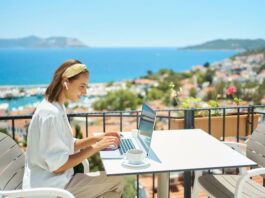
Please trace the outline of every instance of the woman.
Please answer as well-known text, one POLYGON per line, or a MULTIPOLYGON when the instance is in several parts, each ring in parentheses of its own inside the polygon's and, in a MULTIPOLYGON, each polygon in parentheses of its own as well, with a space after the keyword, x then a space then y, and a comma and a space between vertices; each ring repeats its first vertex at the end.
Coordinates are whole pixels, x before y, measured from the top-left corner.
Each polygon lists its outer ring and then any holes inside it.
POLYGON ((23 188, 48 187, 64 188, 73 193, 77 198, 86 197, 120 197, 122 193, 122 179, 119 177, 107 177, 103 171, 99 176, 89 176, 88 174, 78 173, 74 175, 73 167, 79 164, 84 160, 103 149, 111 145, 119 145, 119 134, 114 132, 103 134, 105 135, 75 140, 73 138, 71 128, 66 113, 64 103, 68 101, 76 101, 82 96, 86 94, 87 83, 89 79, 89 73, 85 65, 76 60, 68 60, 61 65, 56 71, 52 81, 48 87, 45 94, 45 98, 36 109, 30 124, 28 133, 25 170, 23 181, 23 188))

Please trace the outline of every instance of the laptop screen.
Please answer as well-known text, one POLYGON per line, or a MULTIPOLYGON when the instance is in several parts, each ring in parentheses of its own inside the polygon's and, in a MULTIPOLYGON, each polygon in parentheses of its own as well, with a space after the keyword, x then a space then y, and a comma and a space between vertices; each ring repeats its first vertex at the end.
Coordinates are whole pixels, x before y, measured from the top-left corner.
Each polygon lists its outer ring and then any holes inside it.
POLYGON ((149 149, 151 142, 151 140, 154 128, 155 123, 156 113, 153 109, 146 104, 143 104, 142 111, 140 119, 139 128, 139 135, 141 140, 143 140, 143 141, 148 148, 149 149))

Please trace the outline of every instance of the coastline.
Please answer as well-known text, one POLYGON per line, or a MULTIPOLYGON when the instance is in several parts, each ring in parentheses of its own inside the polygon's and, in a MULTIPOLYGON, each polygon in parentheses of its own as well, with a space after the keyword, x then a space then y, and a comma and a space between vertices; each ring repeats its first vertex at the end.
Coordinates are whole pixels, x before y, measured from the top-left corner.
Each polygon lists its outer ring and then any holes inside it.
MULTIPOLYGON (((22 85, 24 84, 21 85, 17 84, 19 85, 15 84, 3 85, 0 84, 0 90, 3 89, 18 88, 47 88, 48 84, 30 84, 28 85, 26 84, 22 85)), ((101 85, 111 83, 113 82, 98 82, 92 83, 94 82, 88 84, 91 85, 101 85)))
POLYGON ((0 85, 0 90, 2 89, 17 88, 45 88, 49 85, 47 84, 38 84, 24 85, 17 85, 13 84, 15 85, 0 85))
MULTIPOLYGON (((29 107, 36 106, 43 98, 48 84, 35 84, 33 85, 0 85, 0 111, 8 111, 8 112, 29 107)), ((125 86, 127 81, 120 81, 116 82, 113 82, 111 87, 108 83, 89 83, 89 88, 88 86, 87 90, 88 95, 78 101, 72 105, 87 107, 85 108, 91 108, 92 104, 96 99, 101 97, 105 95, 108 91, 112 91, 116 89, 120 89, 120 88, 125 86)))

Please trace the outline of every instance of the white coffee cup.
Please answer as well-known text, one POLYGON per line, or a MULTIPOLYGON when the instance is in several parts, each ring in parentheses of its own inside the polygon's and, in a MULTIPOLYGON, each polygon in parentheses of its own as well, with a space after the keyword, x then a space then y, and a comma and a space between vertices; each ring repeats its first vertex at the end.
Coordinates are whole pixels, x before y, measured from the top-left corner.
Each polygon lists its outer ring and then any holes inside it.
POLYGON ((145 155, 143 151, 139 149, 131 149, 127 151, 126 156, 127 159, 129 164, 135 164, 133 165, 141 164, 143 161, 145 157, 145 155))

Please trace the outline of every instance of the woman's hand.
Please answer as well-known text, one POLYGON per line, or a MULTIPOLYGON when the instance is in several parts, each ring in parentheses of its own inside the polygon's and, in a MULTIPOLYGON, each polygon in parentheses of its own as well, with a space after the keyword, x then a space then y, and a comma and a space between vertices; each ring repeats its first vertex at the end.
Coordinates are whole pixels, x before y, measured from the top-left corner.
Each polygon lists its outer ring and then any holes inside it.
POLYGON ((106 148, 112 145, 116 146, 117 148, 120 142, 119 138, 115 137, 117 136, 109 135, 104 135, 102 139, 95 144, 94 143, 94 148, 101 150, 106 148))
POLYGON ((103 134, 105 135, 103 136, 113 136, 118 138, 119 141, 120 139, 120 133, 118 132, 107 132, 103 134))

